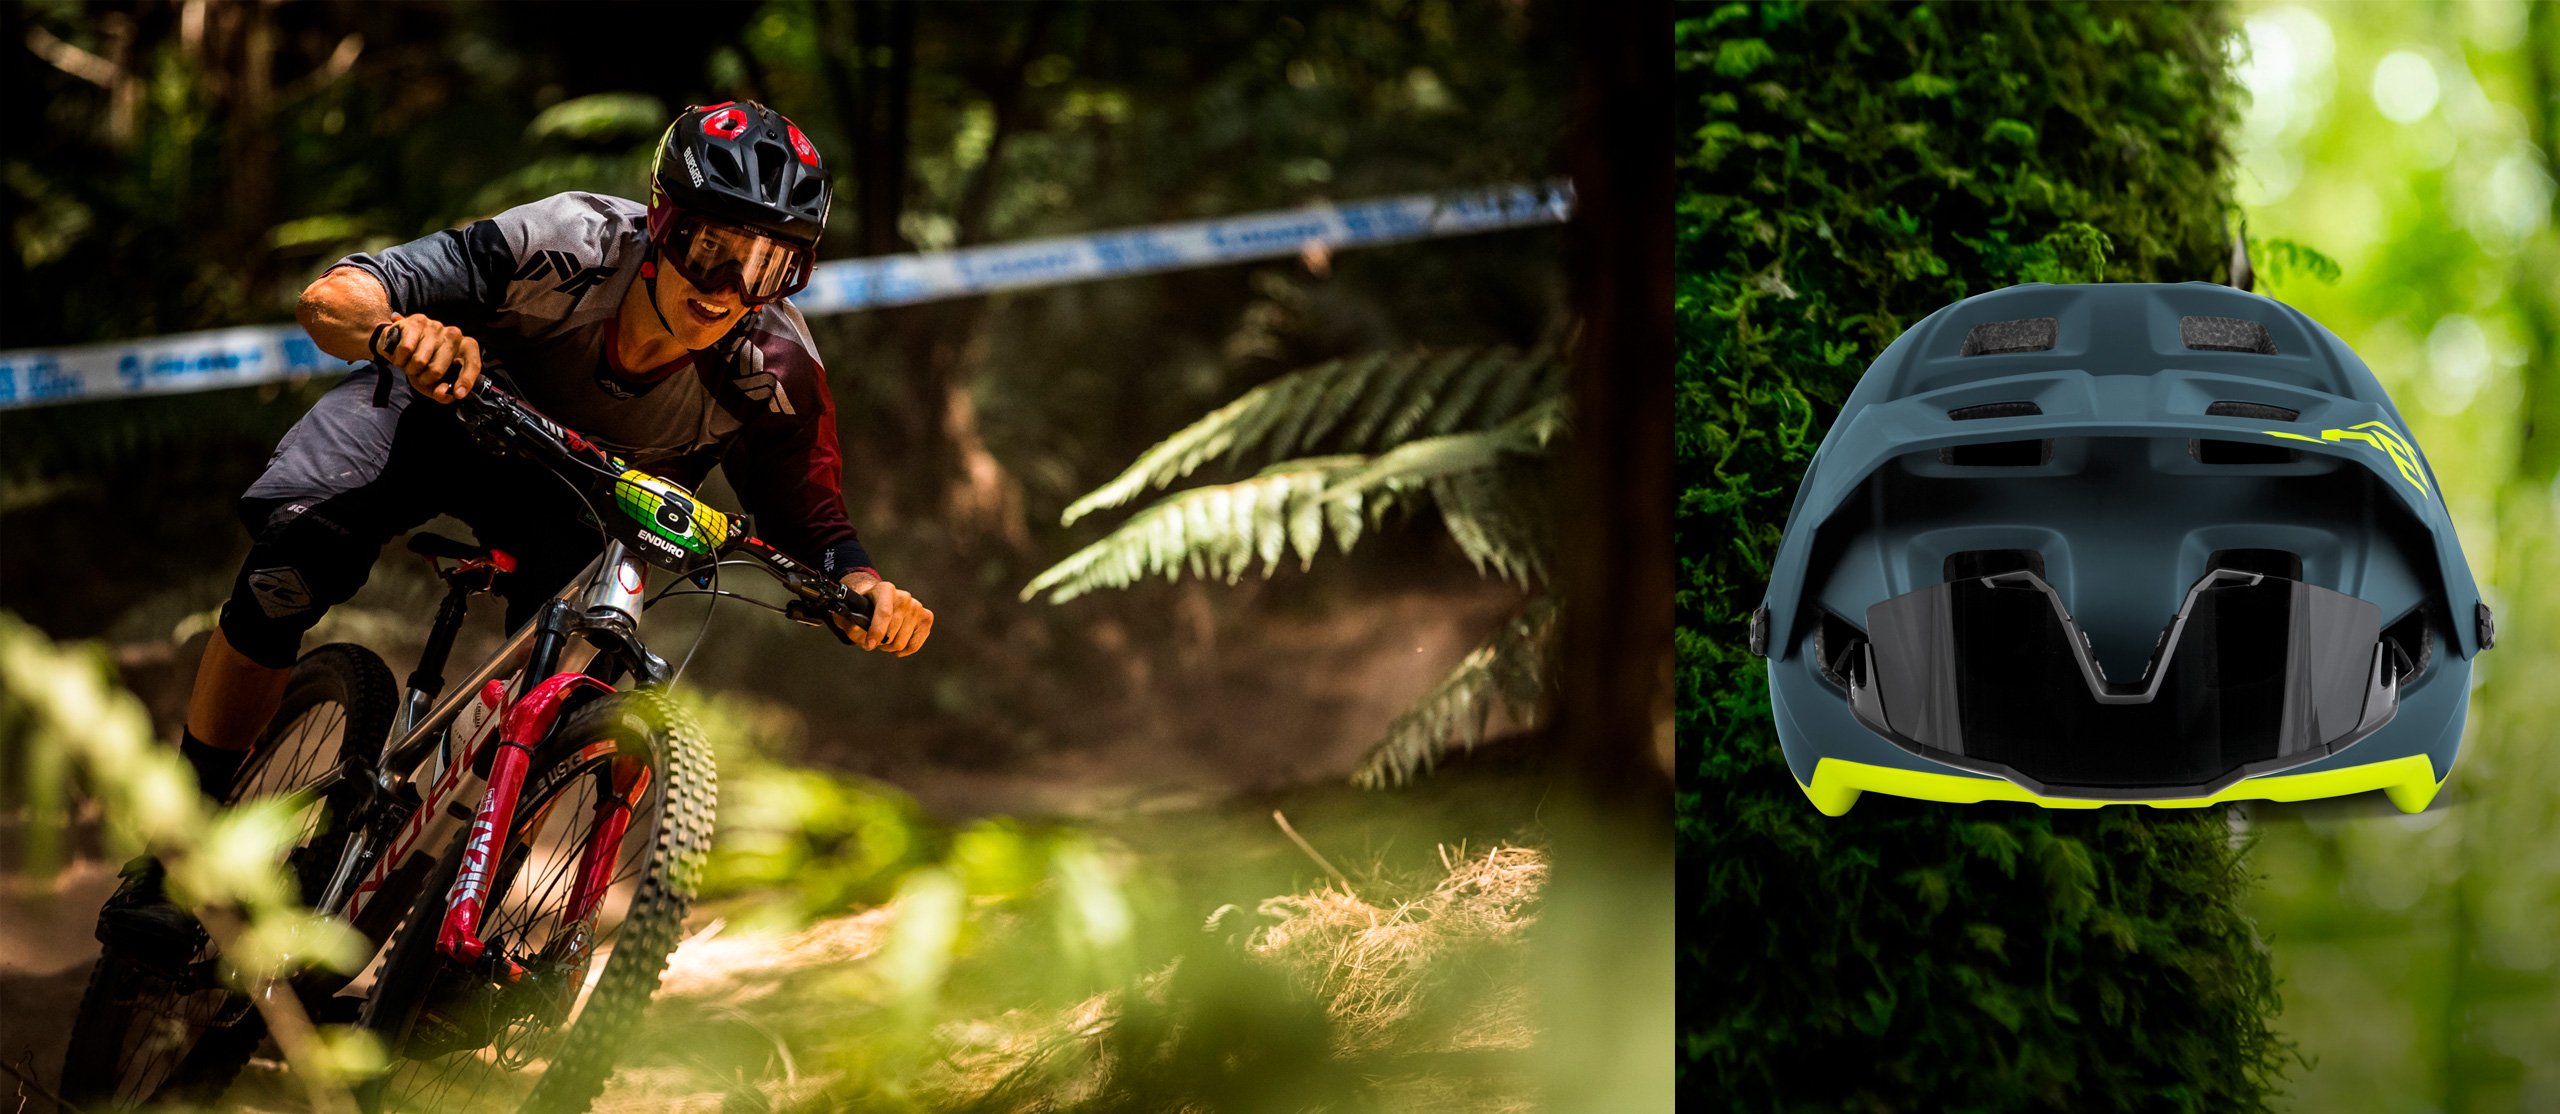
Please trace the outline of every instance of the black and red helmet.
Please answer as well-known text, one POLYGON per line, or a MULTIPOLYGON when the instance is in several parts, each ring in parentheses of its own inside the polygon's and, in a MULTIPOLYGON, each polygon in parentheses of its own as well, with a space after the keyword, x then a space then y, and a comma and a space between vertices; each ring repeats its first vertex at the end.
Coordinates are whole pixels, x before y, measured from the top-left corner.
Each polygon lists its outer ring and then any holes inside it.
POLYGON ((829 175, 814 143, 785 116, 755 101, 735 101, 686 108, 662 137, 652 171, 649 223, 652 239, 662 241, 679 211, 766 233, 787 242, 814 247, 823 230, 831 201, 829 175))

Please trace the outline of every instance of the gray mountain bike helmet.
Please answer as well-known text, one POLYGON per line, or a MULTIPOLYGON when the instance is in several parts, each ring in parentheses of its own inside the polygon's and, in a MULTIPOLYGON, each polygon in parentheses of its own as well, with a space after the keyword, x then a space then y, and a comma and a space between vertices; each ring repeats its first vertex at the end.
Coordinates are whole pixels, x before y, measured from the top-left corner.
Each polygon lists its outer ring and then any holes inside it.
POLYGON ((1920 321, 1885 350, 1852 392, 1810 465, 1788 521, 1765 602, 1752 621, 1752 649, 1767 658, 1775 722, 1790 770, 1822 812, 1839 816, 1865 791, 1951 802, 2005 800, 2068 808, 2130 802, 2177 808, 2245 798, 2297 800, 2383 789, 2403 811, 2423 810, 2451 769, 2466 716, 2471 661, 2495 636, 2434 477, 2377 379, 2343 342, 2303 314, 2269 298, 2210 283, 2025 285, 1965 299, 1920 321))

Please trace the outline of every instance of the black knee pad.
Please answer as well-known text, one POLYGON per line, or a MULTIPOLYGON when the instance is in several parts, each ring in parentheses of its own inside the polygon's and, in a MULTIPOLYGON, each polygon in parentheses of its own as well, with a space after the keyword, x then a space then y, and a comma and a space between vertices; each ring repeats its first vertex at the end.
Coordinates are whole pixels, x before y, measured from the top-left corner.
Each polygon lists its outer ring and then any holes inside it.
POLYGON ((358 536, 318 511, 280 512, 253 533, 253 546, 220 613, 219 628, 230 645, 250 660, 271 668, 289 668, 297 658, 301 639, 329 609, 351 597, 363 585, 380 550, 380 540, 358 536))

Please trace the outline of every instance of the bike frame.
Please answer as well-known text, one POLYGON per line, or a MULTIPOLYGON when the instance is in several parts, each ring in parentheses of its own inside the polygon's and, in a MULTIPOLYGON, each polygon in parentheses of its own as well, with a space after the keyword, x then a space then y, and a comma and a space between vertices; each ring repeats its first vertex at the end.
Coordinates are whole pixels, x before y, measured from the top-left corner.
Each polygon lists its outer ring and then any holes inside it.
MULTIPOLYGON (((670 670, 636 636, 648 566, 622 542, 612 539, 601 554, 461 683, 438 698, 443 660, 471 589, 457 582, 424 657, 406 686, 396 738, 377 767, 352 750, 339 766, 299 791, 310 800, 352 788, 361 802, 356 811, 377 817, 363 828, 376 833, 399 821, 393 837, 351 839, 314 906, 355 921, 421 847, 442 848, 466 819, 470 825, 460 869, 443 902, 437 950, 467 968, 488 956, 479 928, 499 852, 511 839, 515 806, 533 757, 551 738, 561 716, 583 699, 613 691, 614 682, 629 673, 643 685, 665 683, 670 670), (566 664, 577 650, 593 651, 578 664, 566 664), (528 687, 502 680, 540 678, 528 687)), ((598 821, 584 844, 568 909, 572 939, 591 937, 591 920, 609 885, 616 850, 649 781, 645 764, 624 756, 613 764, 611 791, 598 794, 598 821)), ((500 977, 520 976, 511 961, 500 977)))

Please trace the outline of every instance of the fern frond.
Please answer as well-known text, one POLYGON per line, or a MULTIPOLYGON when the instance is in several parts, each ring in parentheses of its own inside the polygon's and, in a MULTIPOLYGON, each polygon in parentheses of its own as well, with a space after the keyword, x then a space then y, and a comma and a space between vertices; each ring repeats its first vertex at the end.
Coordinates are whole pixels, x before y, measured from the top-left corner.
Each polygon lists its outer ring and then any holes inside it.
POLYGON ((1025 601, 1047 591, 1051 603, 1063 603, 1095 589, 1122 587, 1153 575, 1178 580, 1186 569, 1192 576, 1223 578, 1232 584, 1259 561, 1266 576, 1275 570, 1283 556, 1294 552, 1303 568, 1311 563, 1329 527, 1345 552, 1361 533, 1364 507, 1376 501, 1355 495, 1339 501, 1325 498, 1337 479, 1365 467, 1371 459, 1356 453, 1284 462, 1244 481, 1186 490, 1145 508, 1109 534, 1039 574, 1020 594, 1025 601))
POLYGON ((1069 525, 1094 511, 1125 504, 1150 488, 1160 489, 1217 459, 1238 465, 1257 455, 1271 465, 1322 448, 1334 453, 1375 452, 1411 437, 1442 436, 1499 427, 1561 391, 1563 362, 1552 348, 1529 351, 1499 347, 1385 353, 1329 362, 1293 372, 1255 388, 1148 449, 1120 475, 1071 504, 1061 517, 1069 525))
POLYGON ((1514 454, 1536 454, 1564 427, 1565 399, 1553 395, 1493 429, 1429 437, 1404 443, 1373 458, 1365 468, 1346 476, 1336 484, 1329 497, 1350 498, 1384 486, 1398 491, 1414 489, 1437 479, 1491 468, 1514 454))
POLYGON ((1539 465, 1515 461, 1500 466, 1435 478, 1427 488, 1451 537, 1481 575, 1487 571, 1525 586, 1545 580, 1552 515, 1539 465))
POLYGON ((1500 705, 1515 721, 1528 726, 1536 718, 1549 677, 1557 610, 1553 596, 1543 593, 1531 597, 1488 641, 1469 653, 1451 674, 1394 720, 1354 776, 1354 782, 1368 789, 1402 785, 1436 765, 1451 749, 1470 750, 1480 743, 1492 709, 1500 705))

